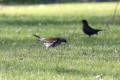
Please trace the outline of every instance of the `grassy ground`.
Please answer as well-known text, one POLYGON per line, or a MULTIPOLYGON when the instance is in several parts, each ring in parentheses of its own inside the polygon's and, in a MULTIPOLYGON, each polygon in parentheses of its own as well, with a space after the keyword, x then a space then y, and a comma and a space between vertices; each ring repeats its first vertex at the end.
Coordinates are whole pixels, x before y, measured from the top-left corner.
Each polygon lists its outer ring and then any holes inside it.
POLYGON ((120 80, 120 24, 120 7, 116 17, 111 26, 107 26, 105 25, 108 20, 113 13, 116 3, 91 3, 77 4, 71 3, 69 4, 65 4, 35 5, 18 5, 20 6, 12 5, 6 5, 0 8, 0 80, 97 80, 95 76, 102 73, 104 80, 120 80), (57 37, 55 36, 65 37, 69 40, 67 44, 63 44, 54 48, 46 49, 43 44, 37 41, 33 36, 33 34, 37 34, 43 37, 57 37), (90 38, 82 32, 81 28, 82 28, 80 20, 87 19, 92 27, 104 30, 97 36, 95 35, 90 38))

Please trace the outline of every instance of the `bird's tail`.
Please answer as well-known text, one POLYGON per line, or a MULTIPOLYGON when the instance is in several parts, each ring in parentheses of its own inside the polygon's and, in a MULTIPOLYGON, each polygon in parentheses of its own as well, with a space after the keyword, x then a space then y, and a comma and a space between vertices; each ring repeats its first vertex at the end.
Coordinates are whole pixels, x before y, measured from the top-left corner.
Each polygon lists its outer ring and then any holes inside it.
POLYGON ((97 30, 98 32, 103 30, 97 30))
POLYGON ((40 36, 36 35, 32 35, 34 36, 39 39, 40 39, 40 36))
POLYGON ((103 30, 97 30, 96 35, 98 35, 98 32, 103 30))

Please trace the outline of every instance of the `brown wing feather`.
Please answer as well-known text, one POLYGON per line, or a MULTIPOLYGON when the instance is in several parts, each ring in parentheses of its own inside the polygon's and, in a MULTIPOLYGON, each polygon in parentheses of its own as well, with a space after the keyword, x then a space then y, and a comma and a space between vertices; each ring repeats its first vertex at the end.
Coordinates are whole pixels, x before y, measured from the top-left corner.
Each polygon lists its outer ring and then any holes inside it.
POLYGON ((58 38, 46 38, 48 39, 44 39, 43 42, 46 43, 51 43, 56 41, 60 39, 58 38))

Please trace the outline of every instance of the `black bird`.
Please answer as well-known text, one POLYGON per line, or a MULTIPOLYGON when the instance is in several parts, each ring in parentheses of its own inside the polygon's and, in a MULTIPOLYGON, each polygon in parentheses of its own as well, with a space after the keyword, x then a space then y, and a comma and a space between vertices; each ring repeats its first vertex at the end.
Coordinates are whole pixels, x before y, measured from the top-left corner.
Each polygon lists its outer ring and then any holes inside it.
POLYGON ((103 31, 102 30, 96 29, 91 28, 88 23, 87 20, 82 20, 83 30, 84 33, 90 36, 89 37, 91 37, 91 35, 97 34, 95 35, 97 35, 99 31, 103 31))
POLYGON ((62 43, 63 42, 67 43, 65 42, 67 42, 66 38, 60 37, 48 38, 41 38, 41 37, 37 35, 33 35, 40 40, 42 42, 43 42, 46 47, 46 48, 53 47, 54 47, 62 43))

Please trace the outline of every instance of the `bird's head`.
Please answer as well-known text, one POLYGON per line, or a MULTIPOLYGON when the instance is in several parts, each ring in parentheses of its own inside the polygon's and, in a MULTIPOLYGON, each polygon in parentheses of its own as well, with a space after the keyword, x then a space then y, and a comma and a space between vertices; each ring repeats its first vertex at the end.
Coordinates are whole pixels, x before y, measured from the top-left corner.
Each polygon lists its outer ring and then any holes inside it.
POLYGON ((60 39, 62 43, 63 42, 67 43, 67 42, 66 38, 61 37, 60 39))
POLYGON ((87 20, 82 20, 82 23, 87 23, 87 20))

